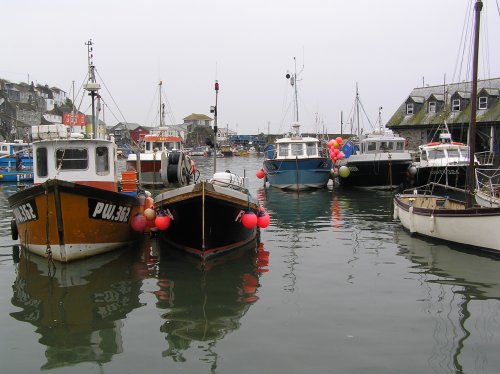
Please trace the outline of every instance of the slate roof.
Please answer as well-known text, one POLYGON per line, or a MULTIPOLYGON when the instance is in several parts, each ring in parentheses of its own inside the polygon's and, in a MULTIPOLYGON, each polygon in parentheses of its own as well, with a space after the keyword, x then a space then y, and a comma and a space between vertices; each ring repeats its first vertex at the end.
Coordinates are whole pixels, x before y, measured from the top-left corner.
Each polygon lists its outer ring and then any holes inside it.
MULTIPOLYGON (((441 124, 445 121, 450 124, 457 123, 468 123, 470 115, 470 104, 465 108, 458 112, 452 112, 450 102, 453 95, 457 93, 463 98, 470 99, 470 95, 472 82, 462 82, 445 85, 420 87, 414 88, 390 119, 386 125, 389 128, 396 126, 408 126, 431 125, 441 124), (424 97, 425 99, 424 105, 418 111, 412 115, 406 115, 406 104, 409 98, 424 97), (441 110, 435 113, 428 113, 427 103, 432 94, 436 99, 439 97, 446 98, 446 103, 441 110)), ((478 93, 483 93, 480 91, 484 89, 492 96, 497 98, 488 109, 478 112, 477 123, 486 122, 500 122, 500 101, 498 93, 500 89, 500 78, 478 80, 478 93)))

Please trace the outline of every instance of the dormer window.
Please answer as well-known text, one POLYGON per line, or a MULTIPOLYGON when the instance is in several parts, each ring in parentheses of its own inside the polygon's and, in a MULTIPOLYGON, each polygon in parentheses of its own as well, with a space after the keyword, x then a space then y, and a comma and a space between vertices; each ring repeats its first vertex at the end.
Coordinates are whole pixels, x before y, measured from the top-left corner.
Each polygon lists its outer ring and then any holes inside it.
POLYGON ((487 109, 487 97, 479 97, 478 109, 487 109))
POLYGON ((459 99, 455 99, 453 100, 452 101, 452 110, 453 112, 460 111, 460 101, 459 99))
POLYGON ((428 113, 436 113, 436 102, 434 101, 432 101, 428 103, 428 113))
POLYGON ((414 112, 414 104, 412 103, 408 103, 406 106, 406 114, 408 115, 412 115, 414 112))

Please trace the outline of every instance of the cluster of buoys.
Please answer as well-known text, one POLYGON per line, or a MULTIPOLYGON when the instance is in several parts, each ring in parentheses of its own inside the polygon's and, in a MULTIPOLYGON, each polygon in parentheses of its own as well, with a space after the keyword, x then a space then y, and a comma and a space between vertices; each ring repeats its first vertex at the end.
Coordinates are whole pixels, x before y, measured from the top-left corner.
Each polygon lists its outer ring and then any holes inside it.
POLYGON ((170 216, 165 213, 165 211, 156 211, 153 205, 154 202, 150 192, 146 191, 144 195, 138 195, 139 200, 140 210, 131 220, 131 225, 132 229, 138 232, 145 232, 149 231, 154 228, 162 231, 168 229, 169 225, 170 227, 171 220, 170 216))
POLYGON ((263 168, 259 169, 256 173, 256 177, 260 179, 263 179, 265 176, 265 170, 264 172, 263 168))
POLYGON ((343 141, 341 137, 340 136, 335 139, 331 139, 327 144, 327 148, 328 147, 331 160, 335 163, 337 160, 341 160, 345 158, 344 154, 340 149, 341 146, 343 141))
POLYGON ((251 229, 257 226, 260 228, 267 228, 270 222, 270 218, 269 214, 265 211, 263 207, 260 207, 257 213, 255 213, 252 211, 248 211, 241 216, 241 222, 245 228, 251 229))

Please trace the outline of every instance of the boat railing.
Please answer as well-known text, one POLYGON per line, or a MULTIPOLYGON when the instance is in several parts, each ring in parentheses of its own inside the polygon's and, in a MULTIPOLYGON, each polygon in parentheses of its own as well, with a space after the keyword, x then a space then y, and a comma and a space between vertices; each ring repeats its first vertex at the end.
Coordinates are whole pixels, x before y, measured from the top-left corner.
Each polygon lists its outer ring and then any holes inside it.
POLYGON ((500 193, 500 168, 489 169, 477 168, 475 169, 476 175, 476 188, 481 191, 491 196, 498 196, 500 193))
POLYGON ((494 164, 495 156, 494 152, 490 151, 482 151, 484 152, 479 152, 475 153, 475 159, 479 164, 480 165, 492 165, 494 164))

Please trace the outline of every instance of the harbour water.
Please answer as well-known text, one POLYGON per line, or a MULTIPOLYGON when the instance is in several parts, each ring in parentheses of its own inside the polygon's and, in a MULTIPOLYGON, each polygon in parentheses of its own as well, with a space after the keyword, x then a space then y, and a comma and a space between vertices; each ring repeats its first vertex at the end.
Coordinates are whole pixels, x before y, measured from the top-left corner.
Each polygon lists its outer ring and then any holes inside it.
MULTIPOLYGON (((258 252, 246 251, 201 266, 197 260, 164 250, 153 240, 116 252, 66 265, 57 263, 53 268, 42 258, 18 252, 10 233, 10 213, 6 198, 15 191, 15 186, 0 185, 0 351, 1 373, 185 373, 287 373, 496 373, 500 371, 500 263, 498 258, 468 251, 459 246, 433 242, 410 236, 392 217, 392 197, 391 193, 328 189, 297 194, 264 188, 254 174, 262 166, 262 158, 250 156, 217 159, 218 168, 249 176, 252 193, 259 199, 271 216, 270 226, 261 232, 258 252)), ((197 166, 206 177, 213 172, 213 159, 197 158, 197 166)))

